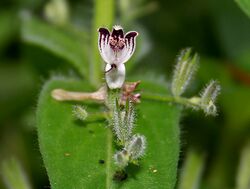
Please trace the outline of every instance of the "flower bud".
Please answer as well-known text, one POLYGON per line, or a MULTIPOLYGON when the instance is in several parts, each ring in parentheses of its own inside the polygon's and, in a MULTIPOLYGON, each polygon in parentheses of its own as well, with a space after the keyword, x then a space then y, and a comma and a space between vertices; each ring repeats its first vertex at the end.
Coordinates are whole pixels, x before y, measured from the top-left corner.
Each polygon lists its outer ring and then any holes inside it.
POLYGON ((118 167, 123 168, 127 166, 129 161, 129 156, 128 152, 124 149, 124 150, 117 152, 114 156, 115 163, 118 167))
POLYGON ((217 97, 221 89, 221 88, 217 81, 212 80, 204 89, 201 94, 201 99, 200 103, 205 113, 209 115, 216 115, 217 110, 215 104, 216 97, 217 97))
POLYGON ((193 57, 191 54, 191 49, 189 48, 183 50, 177 60, 177 64, 175 68, 173 77, 172 82, 171 90, 173 95, 176 96, 180 96, 185 90, 190 82, 191 79, 193 75, 197 69, 197 65, 199 61, 199 57, 196 53, 193 57))
POLYGON ((141 97, 140 93, 134 93, 134 92, 140 83, 140 81, 136 81, 138 82, 127 82, 123 85, 122 90, 122 94, 120 100, 120 104, 125 105, 127 101, 131 101, 135 103, 140 103, 140 97, 141 97))
POLYGON ((130 158, 133 160, 135 160, 143 156, 145 152, 146 144, 146 140, 144 136, 142 135, 137 135, 139 134, 135 135, 134 135, 130 141, 126 148, 129 154, 130 154, 130 158))

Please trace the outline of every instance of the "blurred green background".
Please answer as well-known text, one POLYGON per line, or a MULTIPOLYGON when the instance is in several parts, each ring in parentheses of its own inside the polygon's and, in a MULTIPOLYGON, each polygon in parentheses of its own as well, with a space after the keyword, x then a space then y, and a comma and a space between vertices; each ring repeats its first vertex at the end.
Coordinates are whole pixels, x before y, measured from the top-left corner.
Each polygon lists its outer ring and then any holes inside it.
MULTIPOLYGON (((187 47, 193 47, 201 56, 200 67, 195 79, 186 96, 191 96, 212 78, 220 81, 222 91, 218 101, 219 114, 216 118, 207 117, 202 113, 191 110, 184 110, 180 125, 182 132, 181 138, 182 144, 179 169, 181 173, 183 163, 190 148, 198 150, 205 155, 203 172, 199 188, 210 189, 235 189, 242 148, 246 145, 250 135, 250 20, 238 6, 236 2, 228 0, 206 0, 202 1, 196 0, 177 1, 156 0, 152 1, 146 0, 121 0, 115 1, 116 13, 116 24, 123 25, 126 31, 132 29, 140 32, 137 54, 133 60, 134 69, 129 74, 148 73, 157 79, 165 78, 171 80, 171 74, 176 57, 180 49, 187 47)), ((94 1, 88 0, 67 1, 68 11, 62 10, 64 14, 55 17, 48 8, 49 1, 35 0, 1 0, 0 5, 0 163, 13 157, 21 164, 33 188, 49 188, 49 183, 39 150, 35 125, 35 114, 37 99, 42 85, 49 77, 56 75, 79 76, 67 62, 44 48, 27 43, 22 35, 23 17, 30 15, 49 25, 56 25, 59 30, 68 31, 73 29, 76 35, 81 35, 87 38, 89 33, 93 32, 92 20, 94 15, 94 1)), ((0 189, 5 187, 1 179, 0 189)), ((109 9, 104 7, 103 12, 109 9)))

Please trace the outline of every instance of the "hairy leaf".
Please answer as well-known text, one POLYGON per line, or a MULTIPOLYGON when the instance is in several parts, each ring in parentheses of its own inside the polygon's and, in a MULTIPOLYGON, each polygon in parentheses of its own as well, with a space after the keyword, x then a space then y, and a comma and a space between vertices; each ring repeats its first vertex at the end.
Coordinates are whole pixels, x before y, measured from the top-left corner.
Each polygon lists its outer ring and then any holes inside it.
MULTIPOLYGON (((113 155, 115 151, 111 129, 106 127, 107 122, 88 122, 82 123, 75 121, 72 115, 72 105, 75 103, 63 102, 58 102, 51 98, 51 91, 56 88, 79 91, 92 91, 87 82, 68 80, 52 80, 46 83, 41 93, 39 100, 37 114, 37 124, 40 148, 49 177, 52 189, 87 188, 139 188, 143 187, 152 189, 156 188, 173 189, 175 184, 179 149, 179 130, 178 123, 180 114, 180 110, 174 105, 148 100, 144 100, 137 106, 138 112, 137 126, 135 133, 143 134, 147 139, 147 145, 146 154, 141 161, 139 165, 130 165, 127 169, 127 178, 122 181, 117 181, 123 177, 113 178, 116 171, 113 161, 113 155)), ((142 88, 146 91, 162 92, 167 93, 164 86, 142 82, 142 88)), ((89 103, 85 105, 89 113, 103 110, 102 106, 89 103)))

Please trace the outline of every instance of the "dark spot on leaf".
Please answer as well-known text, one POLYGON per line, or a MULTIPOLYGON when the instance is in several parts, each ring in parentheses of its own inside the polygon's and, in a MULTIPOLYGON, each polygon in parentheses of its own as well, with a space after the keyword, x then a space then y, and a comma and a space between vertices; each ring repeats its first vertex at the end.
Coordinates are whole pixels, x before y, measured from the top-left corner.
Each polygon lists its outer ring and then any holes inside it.
POLYGON ((104 164, 106 162, 104 160, 100 159, 99 162, 100 164, 104 164))
POLYGON ((94 131, 93 130, 89 130, 89 132, 90 134, 94 134, 94 131))
POLYGON ((128 176, 127 173, 123 170, 121 171, 116 171, 114 175, 113 176, 113 180, 116 181, 122 181, 126 180, 128 176))

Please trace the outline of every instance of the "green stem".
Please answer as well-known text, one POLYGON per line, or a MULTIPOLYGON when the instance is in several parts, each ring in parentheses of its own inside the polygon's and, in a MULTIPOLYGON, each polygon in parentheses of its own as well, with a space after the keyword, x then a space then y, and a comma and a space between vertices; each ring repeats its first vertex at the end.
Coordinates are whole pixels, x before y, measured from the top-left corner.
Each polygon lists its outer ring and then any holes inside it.
POLYGON ((114 18, 115 8, 114 0, 95 0, 95 13, 93 21, 92 40, 92 52, 93 54, 90 66, 90 73, 89 77, 91 82, 94 86, 96 86, 100 85, 102 76, 103 68, 104 65, 102 60, 98 51, 98 31, 97 31, 99 27, 111 27, 113 23, 114 18))
POLYGON ((197 189, 201 187, 199 185, 200 183, 203 171, 205 159, 205 155, 192 150, 189 150, 187 156, 184 166, 182 170, 180 178, 179 183, 178 189, 197 189))
POLYGON ((17 160, 13 158, 11 158, 11 159, 3 161, 1 170, 3 179, 5 184, 8 189, 30 189, 32 188, 25 173, 17 160))
POLYGON ((249 189, 250 183, 250 141, 248 141, 248 142, 245 147, 244 147, 242 151, 240 160, 238 170, 237 179, 236 188, 239 189, 249 189))
POLYGON ((110 117, 110 113, 108 112, 100 112, 96 113, 92 113, 87 116, 86 121, 94 121, 101 120, 105 120, 110 117))
POLYGON ((200 108, 200 105, 192 102, 187 98, 182 97, 178 96, 174 97, 175 96, 160 95, 148 93, 143 93, 141 98, 144 99, 148 100, 152 100, 166 102, 171 102, 187 106, 190 106, 196 108, 200 108))

